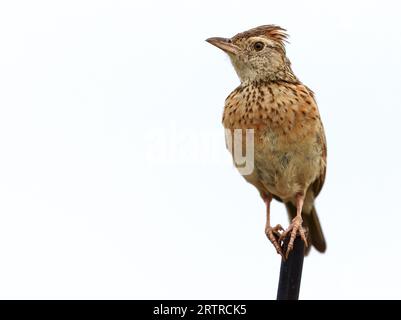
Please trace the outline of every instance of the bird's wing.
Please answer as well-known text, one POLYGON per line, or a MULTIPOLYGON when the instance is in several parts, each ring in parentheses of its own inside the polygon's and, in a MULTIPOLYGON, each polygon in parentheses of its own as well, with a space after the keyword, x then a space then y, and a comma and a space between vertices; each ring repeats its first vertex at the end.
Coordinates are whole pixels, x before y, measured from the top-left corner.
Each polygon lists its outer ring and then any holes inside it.
POLYGON ((318 142, 322 145, 322 158, 323 162, 321 172, 317 179, 312 183, 312 188, 315 198, 318 196, 324 184, 326 174, 327 154, 327 144, 323 126, 321 123, 321 129, 318 134, 317 138, 318 142))

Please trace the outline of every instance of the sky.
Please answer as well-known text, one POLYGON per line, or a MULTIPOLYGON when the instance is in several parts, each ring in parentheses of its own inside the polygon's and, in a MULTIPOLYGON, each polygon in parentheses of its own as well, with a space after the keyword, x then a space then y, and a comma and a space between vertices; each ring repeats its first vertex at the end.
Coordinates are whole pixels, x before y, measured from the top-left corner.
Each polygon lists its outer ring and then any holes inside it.
MULTIPOLYGON (((290 36, 287 52, 296 75, 315 92, 328 142, 328 164, 326 182, 316 204, 328 246, 324 255, 313 250, 305 260, 300 299, 400 299, 401 269, 400 235, 401 211, 398 204, 401 188, 400 116, 401 26, 398 1, 178 1, 71 1, 1 1, 0 6, 0 299, 276 299, 280 259, 264 234, 265 207, 256 190, 235 171, 225 146, 221 118, 225 98, 239 83, 228 57, 203 40, 215 36, 230 37, 241 31, 264 24, 277 24, 287 29, 290 36)), ((285 210, 280 203, 272 205, 272 223, 289 226, 285 210)))

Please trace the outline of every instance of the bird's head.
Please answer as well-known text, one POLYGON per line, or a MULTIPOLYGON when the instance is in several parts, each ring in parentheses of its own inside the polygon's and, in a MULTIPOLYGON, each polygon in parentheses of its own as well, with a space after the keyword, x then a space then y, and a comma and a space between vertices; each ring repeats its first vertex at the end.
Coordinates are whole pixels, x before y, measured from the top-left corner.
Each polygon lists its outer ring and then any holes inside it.
POLYGON ((287 38, 286 30, 274 25, 263 25, 238 34, 231 38, 225 38, 215 37, 207 39, 206 41, 219 48, 228 54, 239 77, 242 82, 251 82, 261 80, 285 80, 296 79, 291 70, 290 62, 286 56, 285 47, 284 43, 287 38))

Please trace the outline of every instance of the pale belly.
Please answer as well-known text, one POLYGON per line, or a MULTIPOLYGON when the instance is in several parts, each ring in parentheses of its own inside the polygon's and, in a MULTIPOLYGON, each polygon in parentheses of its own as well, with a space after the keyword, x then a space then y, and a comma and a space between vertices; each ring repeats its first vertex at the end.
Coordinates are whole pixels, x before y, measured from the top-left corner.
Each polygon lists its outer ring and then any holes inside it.
POLYGON ((270 193, 281 198, 284 201, 290 201, 299 193, 303 194, 316 179, 320 174, 320 169, 322 166, 322 150, 313 137, 296 143, 288 144, 271 141, 267 139, 262 143, 256 144, 254 158, 254 171, 249 175, 243 175, 247 181, 256 186, 261 193, 270 193))

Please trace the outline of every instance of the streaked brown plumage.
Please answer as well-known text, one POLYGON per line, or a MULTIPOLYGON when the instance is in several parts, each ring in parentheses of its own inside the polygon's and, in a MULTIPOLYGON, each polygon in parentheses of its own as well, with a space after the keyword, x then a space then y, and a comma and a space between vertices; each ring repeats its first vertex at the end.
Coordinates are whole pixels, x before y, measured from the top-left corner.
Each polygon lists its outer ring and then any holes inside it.
POLYGON ((326 167, 326 142, 323 128, 313 92, 299 81, 292 71, 290 62, 286 56, 284 42, 287 37, 284 29, 273 25, 258 27, 238 34, 231 39, 219 38, 211 38, 207 41, 223 50, 228 54, 241 81, 240 85, 226 99, 223 117, 223 124, 226 129, 255 129, 254 171, 243 177, 257 188, 266 204, 267 212, 266 235, 282 256, 282 241, 286 235, 290 235, 290 242, 286 255, 291 251, 297 232, 309 244, 313 245, 319 252, 325 252, 326 245, 314 205, 314 200, 319 194, 324 182, 326 167), (272 228, 270 224, 270 203, 273 198, 285 203, 292 223, 284 233, 280 225, 272 228), (308 242, 302 224, 307 229, 308 242))

